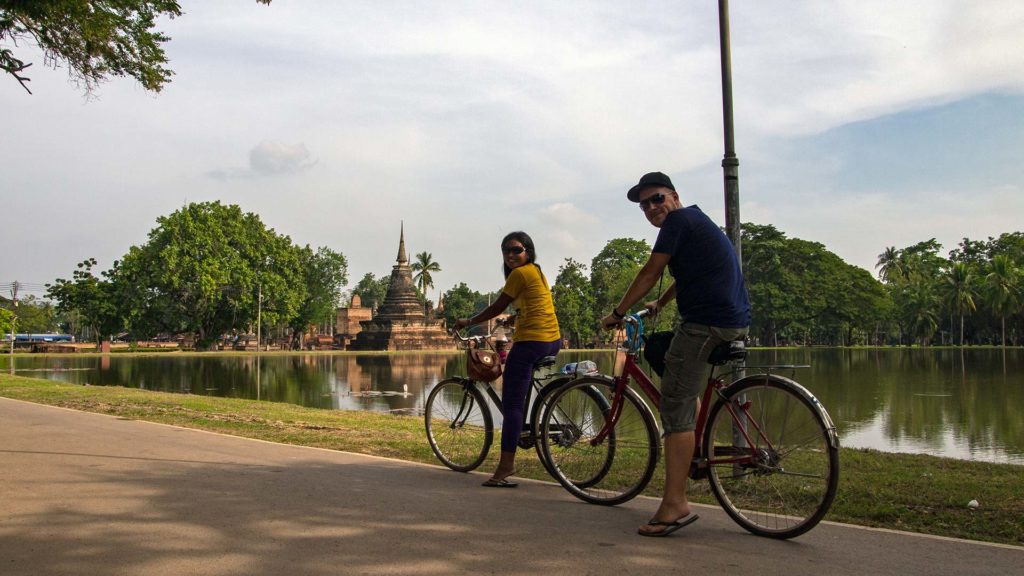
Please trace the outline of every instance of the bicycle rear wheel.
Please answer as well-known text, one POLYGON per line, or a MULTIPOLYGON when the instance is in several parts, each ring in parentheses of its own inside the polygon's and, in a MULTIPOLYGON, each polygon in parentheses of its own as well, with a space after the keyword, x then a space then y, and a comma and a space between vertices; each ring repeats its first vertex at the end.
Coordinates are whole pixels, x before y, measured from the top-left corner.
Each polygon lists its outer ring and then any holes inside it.
POLYGON ((708 462, 709 480, 715 497, 733 520, 754 534, 781 539, 795 537, 813 528, 828 512, 837 490, 839 474, 838 444, 830 418, 814 397, 797 383, 785 378, 772 375, 746 378, 726 387, 722 398, 711 410, 703 441, 708 462), (746 437, 736 430, 746 429, 746 437))
POLYGON ((440 461, 453 470, 467 472, 476 469, 485 459, 493 440, 493 425, 491 413, 480 391, 471 380, 459 378, 449 378, 438 383, 429 394, 425 407, 425 423, 427 436, 431 448, 440 461))
POLYGON ((541 427, 541 443, 546 457, 552 465, 555 478, 573 495, 591 504, 614 505, 628 501, 640 493, 650 481, 657 464, 660 442, 658 431, 652 412, 630 388, 625 389, 622 412, 608 435, 599 444, 595 438, 603 429, 611 411, 614 383, 610 378, 584 377, 573 381, 556 392, 548 403, 541 427))

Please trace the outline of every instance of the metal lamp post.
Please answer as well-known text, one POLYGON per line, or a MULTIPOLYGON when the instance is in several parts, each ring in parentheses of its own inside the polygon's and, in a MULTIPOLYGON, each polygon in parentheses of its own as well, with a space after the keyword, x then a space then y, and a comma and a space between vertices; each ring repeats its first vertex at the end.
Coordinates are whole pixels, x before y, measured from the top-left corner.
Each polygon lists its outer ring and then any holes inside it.
POLYGON ((719 0, 719 19, 723 109, 724 139, 725 148, 722 163, 723 170, 726 220, 726 232, 732 243, 742 266, 741 226, 739 202, 739 177, 738 170, 739 162, 735 152, 731 66, 731 57, 728 0, 719 0))
MULTIPOLYGON (((735 150, 731 66, 731 56, 728 0, 719 0, 720 45, 723 107, 724 156, 722 163, 723 168, 726 221, 726 232, 734 247, 739 265, 742 271, 742 254, 741 225, 739 203, 739 179, 738 170, 739 162, 735 150)), ((744 417, 733 423, 732 433, 734 446, 746 446, 746 422, 744 417)), ((744 364, 740 363, 734 376, 738 379, 745 377, 744 364)), ((733 471, 738 475, 743 474, 737 467, 733 471)))

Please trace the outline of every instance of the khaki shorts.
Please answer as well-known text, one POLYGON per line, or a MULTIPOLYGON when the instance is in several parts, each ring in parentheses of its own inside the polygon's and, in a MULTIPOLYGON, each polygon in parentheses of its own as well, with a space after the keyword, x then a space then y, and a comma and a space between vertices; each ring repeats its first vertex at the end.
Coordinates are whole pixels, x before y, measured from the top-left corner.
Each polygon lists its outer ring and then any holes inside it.
POLYGON ((704 390, 710 369, 707 360, 712 350, 721 342, 742 339, 748 332, 748 328, 718 328, 690 322, 680 322, 676 324, 675 333, 665 357, 665 369, 661 382, 661 420, 664 434, 695 431, 698 397, 704 390))

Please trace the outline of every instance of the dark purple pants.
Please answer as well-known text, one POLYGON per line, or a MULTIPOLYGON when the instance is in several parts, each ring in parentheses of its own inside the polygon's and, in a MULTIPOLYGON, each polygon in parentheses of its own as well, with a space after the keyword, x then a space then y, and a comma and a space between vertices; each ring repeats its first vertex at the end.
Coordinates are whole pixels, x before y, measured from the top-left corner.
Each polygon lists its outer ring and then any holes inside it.
POLYGON ((551 342, 527 341, 515 342, 507 358, 503 372, 502 395, 503 419, 501 441, 501 451, 506 452, 514 452, 523 426, 526 396, 531 384, 534 364, 543 357, 557 354, 561 346, 561 339, 551 342))

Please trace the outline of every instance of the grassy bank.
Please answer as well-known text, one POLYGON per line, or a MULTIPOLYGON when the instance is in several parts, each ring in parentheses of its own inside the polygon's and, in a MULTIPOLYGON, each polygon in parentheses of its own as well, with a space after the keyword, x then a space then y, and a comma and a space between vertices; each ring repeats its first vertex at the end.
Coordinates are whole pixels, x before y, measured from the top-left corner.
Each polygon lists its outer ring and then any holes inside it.
MULTIPOLYGON (((1024 467, 963 461, 922 455, 891 454, 874 451, 842 449, 842 476, 839 492, 827 520, 1024 546, 1024 467), (966 506, 973 499, 981 503, 977 509, 966 506)), ((0 374, 0 396, 141 420, 152 421, 277 442, 334 449, 428 463, 437 463, 427 444, 421 418, 360 411, 336 411, 306 408, 289 404, 152 392, 127 388, 81 386, 0 374)), ((519 469, 523 477, 548 478, 533 453, 522 453, 519 469)), ((697 483, 692 490, 694 500, 715 503, 706 483, 697 483)), ((651 494, 656 495, 661 485, 652 482, 651 494)), ((494 463, 484 463, 482 470, 490 470, 494 463)))

